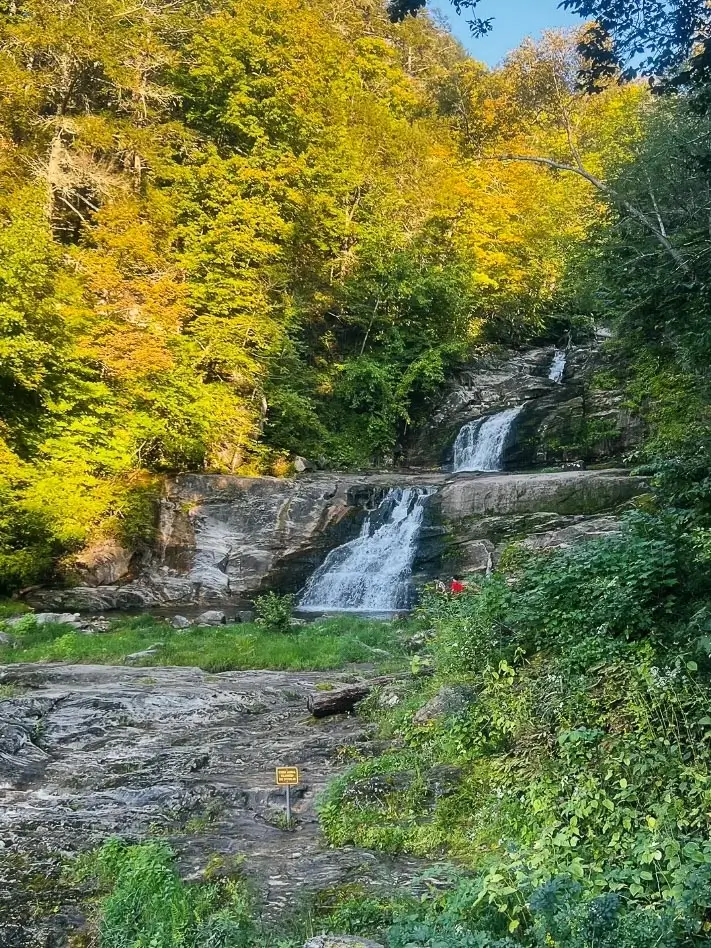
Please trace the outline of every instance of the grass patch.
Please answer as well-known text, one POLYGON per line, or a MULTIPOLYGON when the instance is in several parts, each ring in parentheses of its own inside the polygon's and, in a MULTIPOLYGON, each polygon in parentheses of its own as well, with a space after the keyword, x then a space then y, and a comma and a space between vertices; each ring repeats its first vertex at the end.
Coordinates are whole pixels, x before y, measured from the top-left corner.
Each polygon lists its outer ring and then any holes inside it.
POLYGON ((398 668, 404 661, 405 623, 380 621, 347 616, 327 618, 296 629, 287 634, 271 632, 253 623, 175 631, 167 621, 150 616, 116 620, 109 632, 89 635, 81 633, 66 625, 30 626, 11 630, 15 641, 12 646, 0 646, 0 664, 24 662, 64 662, 82 664, 122 664, 128 656, 158 643, 163 644, 155 655, 147 656, 136 663, 141 666, 196 666, 211 672, 258 669, 289 670, 326 670, 340 668, 350 663, 369 662, 398 668))
POLYGON ((0 598, 0 623, 4 619, 30 612, 29 607, 23 603, 13 600, 0 598))

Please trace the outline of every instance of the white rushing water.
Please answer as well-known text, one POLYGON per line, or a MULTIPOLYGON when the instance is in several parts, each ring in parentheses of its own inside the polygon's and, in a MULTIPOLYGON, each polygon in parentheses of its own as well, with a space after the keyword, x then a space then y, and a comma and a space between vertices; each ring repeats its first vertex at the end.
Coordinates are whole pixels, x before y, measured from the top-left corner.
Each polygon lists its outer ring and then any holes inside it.
POLYGON ((559 384, 562 383, 566 365, 566 351, 562 350, 556 349, 554 353, 554 357, 549 371, 548 378, 552 381, 559 384))
POLYGON ((502 470, 502 456, 511 427, 523 406, 518 406, 482 419, 470 422, 462 427, 457 437, 454 447, 454 455, 453 472, 478 472, 497 471, 502 470))
POLYGON ((298 605, 300 612, 354 612, 387 613, 409 608, 412 604, 411 573, 423 520, 427 498, 435 491, 431 488, 397 488, 389 491, 377 510, 366 518, 359 536, 330 552, 321 566, 312 574, 305 587, 298 605))

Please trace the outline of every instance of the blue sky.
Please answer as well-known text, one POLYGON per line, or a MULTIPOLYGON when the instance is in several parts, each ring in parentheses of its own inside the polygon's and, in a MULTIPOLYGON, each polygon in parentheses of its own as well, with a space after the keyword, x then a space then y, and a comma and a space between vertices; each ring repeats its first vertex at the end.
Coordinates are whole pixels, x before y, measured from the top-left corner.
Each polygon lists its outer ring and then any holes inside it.
POLYGON ((495 17, 493 32, 483 39, 472 39, 466 23, 467 13, 458 16, 448 0, 434 0, 432 6, 446 15, 452 31, 473 56, 494 66, 498 62, 526 36, 535 36, 547 28, 581 25, 582 21, 579 17, 558 9, 558 0, 481 0, 477 12, 482 18, 495 17))

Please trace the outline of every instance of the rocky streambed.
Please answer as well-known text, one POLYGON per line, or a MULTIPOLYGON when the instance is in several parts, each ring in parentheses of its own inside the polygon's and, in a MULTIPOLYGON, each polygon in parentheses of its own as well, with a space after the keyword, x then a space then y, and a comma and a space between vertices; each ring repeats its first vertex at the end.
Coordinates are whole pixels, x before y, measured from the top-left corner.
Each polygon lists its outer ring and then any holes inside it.
POLYGON ((214 857, 244 859, 245 872, 255 881, 267 916, 277 917, 293 908, 305 895, 354 879, 370 887, 405 885, 416 871, 416 864, 350 848, 329 849, 320 835, 314 803, 327 781, 346 768, 354 746, 367 755, 371 747, 366 726, 357 717, 339 716, 316 720, 306 711, 306 698, 312 691, 347 683, 368 669, 345 672, 237 672, 212 675, 195 668, 141 668, 36 664, 0 668, 0 818, 0 945, 4 948, 64 948, 68 933, 84 925, 81 891, 59 879, 64 862, 117 834, 136 840, 159 834, 177 849, 184 875, 196 878, 214 857), (294 792, 295 829, 284 827, 285 791, 275 786, 275 766, 299 766, 303 782, 294 792))

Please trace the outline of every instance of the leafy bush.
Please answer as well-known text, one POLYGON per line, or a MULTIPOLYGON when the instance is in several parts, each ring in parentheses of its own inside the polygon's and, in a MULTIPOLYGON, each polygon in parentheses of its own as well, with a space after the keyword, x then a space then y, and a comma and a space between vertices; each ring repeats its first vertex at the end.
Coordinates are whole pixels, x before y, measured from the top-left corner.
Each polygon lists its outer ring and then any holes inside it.
POLYGON ((478 581, 459 597, 425 595, 419 619, 436 632, 429 646, 437 674, 394 708, 378 713, 383 735, 400 738, 389 754, 357 764, 329 790, 320 811, 324 830, 332 843, 366 845, 425 856, 446 853, 476 873, 428 914, 398 920, 391 934, 390 946, 554 946, 582 948, 690 945, 709 929, 704 913, 711 891, 710 792, 711 617, 706 550, 681 511, 630 515, 621 535, 557 552, 509 558, 514 572, 478 581), (417 724, 413 713, 443 686, 464 685, 475 696, 466 708, 417 724))
POLYGON ((265 595, 256 598, 254 604, 257 624, 270 632, 281 633, 288 633, 292 631, 291 621, 294 605, 294 595, 288 595, 280 596, 271 591, 265 595))
POLYGON ((100 900, 98 928, 100 948, 247 948, 255 943, 255 927, 251 917, 251 905, 244 885, 239 879, 225 878, 190 886, 182 881, 177 871, 173 853, 165 844, 152 842, 129 846, 116 838, 104 844, 89 865, 89 871, 95 871, 101 884, 110 891, 100 900))

